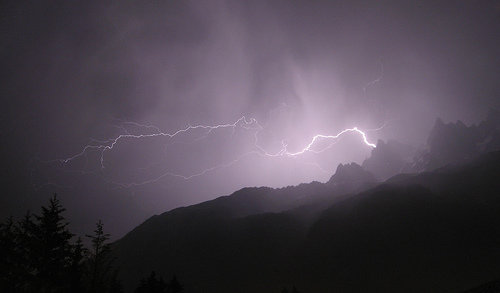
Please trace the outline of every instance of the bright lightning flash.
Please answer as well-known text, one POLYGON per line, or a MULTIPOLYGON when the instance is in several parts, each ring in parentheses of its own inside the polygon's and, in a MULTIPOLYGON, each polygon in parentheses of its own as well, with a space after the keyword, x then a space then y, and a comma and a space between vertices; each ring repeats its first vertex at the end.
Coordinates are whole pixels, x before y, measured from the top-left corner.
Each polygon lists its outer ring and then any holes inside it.
POLYGON ((366 133, 356 127, 345 129, 334 135, 327 135, 319 134, 315 135, 305 147, 298 151, 293 152, 288 150, 286 142, 282 142, 282 148, 278 151, 274 153, 268 152, 259 144, 258 135, 264 129, 255 118, 246 118, 244 115, 233 123, 214 125, 190 125, 184 128, 171 133, 162 132, 158 127, 151 125, 147 125, 134 122, 122 122, 122 126, 116 126, 124 132, 116 137, 105 140, 99 140, 91 139, 92 143, 85 146, 79 153, 67 158, 53 161, 57 161, 65 165, 80 157, 85 156, 92 151, 100 152, 100 163, 101 169, 105 169, 105 153, 113 150, 122 140, 129 139, 140 140, 157 137, 164 137, 169 139, 173 139, 182 134, 186 134, 192 131, 201 130, 206 132, 198 140, 208 137, 213 131, 226 128, 233 129, 233 133, 239 127, 242 129, 253 131, 254 140, 252 147, 255 149, 239 156, 235 159, 206 169, 198 173, 187 175, 178 174, 173 172, 166 172, 154 178, 140 182, 126 183, 110 182, 122 187, 128 187, 142 185, 155 182, 165 177, 169 176, 181 178, 186 180, 203 175, 214 170, 230 166, 236 163, 245 157, 251 155, 258 155, 262 157, 295 157, 300 156, 308 152, 317 153, 321 153, 328 149, 343 135, 349 133, 359 134, 364 144, 372 148, 376 148, 376 145, 368 140, 366 133), (145 134, 131 134, 124 125, 132 125, 149 131, 145 134), (319 140, 331 140, 334 142, 329 145, 320 149, 314 148, 319 140))

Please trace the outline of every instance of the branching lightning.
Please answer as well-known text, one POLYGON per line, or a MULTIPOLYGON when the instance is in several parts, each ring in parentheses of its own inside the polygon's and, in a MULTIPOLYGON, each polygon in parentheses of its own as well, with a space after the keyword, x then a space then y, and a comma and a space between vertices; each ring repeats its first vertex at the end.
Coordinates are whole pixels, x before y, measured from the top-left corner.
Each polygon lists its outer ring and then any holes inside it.
POLYGON ((203 125, 197 125, 193 126, 189 125, 185 128, 176 131, 172 133, 161 132, 156 126, 144 125, 133 122, 125 122, 127 123, 142 127, 152 128, 156 130, 156 132, 149 134, 131 134, 125 129, 126 134, 122 134, 114 138, 106 140, 100 140, 92 139, 92 142, 99 143, 101 144, 90 144, 85 146, 82 151, 68 158, 60 160, 59 161, 63 163, 67 163, 86 154, 90 150, 98 150, 101 154, 100 159, 102 168, 105 169, 104 160, 104 154, 105 152, 113 149, 119 142, 121 140, 129 138, 134 139, 141 139, 157 137, 162 137, 173 138, 183 133, 186 133, 192 130, 200 129, 207 130, 206 135, 209 135, 213 130, 224 128, 236 128, 238 125, 245 129, 252 129, 253 125, 257 125, 260 130, 260 126, 254 118, 248 119, 244 116, 231 124, 222 124, 213 126, 203 125))
POLYGON ((157 137, 163 137, 169 139, 173 139, 182 134, 187 134, 198 129, 205 132, 194 141, 196 141, 206 138, 214 131, 220 129, 233 129, 233 135, 237 128, 248 130, 253 132, 253 139, 252 150, 244 153, 229 161, 204 169, 199 172, 186 175, 168 171, 149 179, 140 182, 124 183, 111 181, 111 183, 117 186, 127 188, 156 182, 166 177, 174 177, 186 180, 201 176, 218 169, 228 167, 251 155, 257 155, 263 157, 277 157, 288 158, 301 156, 308 152, 318 154, 327 150, 333 146, 338 140, 342 136, 348 133, 358 134, 361 138, 362 143, 372 148, 377 146, 369 141, 365 132, 356 127, 345 129, 334 135, 330 135, 318 134, 312 137, 309 143, 304 147, 297 151, 290 151, 286 142, 282 140, 282 147, 276 152, 269 152, 264 147, 259 144, 259 133, 265 128, 254 118, 248 118, 243 116, 232 123, 213 125, 189 125, 186 127, 170 133, 164 132, 154 125, 135 123, 137 122, 121 121, 117 128, 121 130, 122 134, 110 139, 103 140, 91 139, 90 143, 83 147, 81 151, 70 157, 64 159, 56 160, 65 166, 78 158, 82 157, 93 151, 98 152, 99 156, 101 170, 106 169, 106 153, 110 152, 124 140, 128 139, 139 140, 149 139, 157 137), (126 126, 132 126, 142 130, 144 133, 132 133, 126 126), (331 142, 326 146, 319 148, 317 146, 320 140, 330 140, 331 142))

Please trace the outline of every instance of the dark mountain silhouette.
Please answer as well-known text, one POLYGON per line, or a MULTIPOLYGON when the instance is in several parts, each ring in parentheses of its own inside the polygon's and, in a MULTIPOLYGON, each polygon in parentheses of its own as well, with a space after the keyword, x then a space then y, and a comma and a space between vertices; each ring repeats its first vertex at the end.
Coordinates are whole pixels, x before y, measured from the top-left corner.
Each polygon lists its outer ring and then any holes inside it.
POLYGON ((483 139, 477 145, 479 151, 484 153, 485 152, 489 152, 494 151, 500 149, 500 111, 490 109, 487 119, 479 124, 477 128, 480 136, 483 139))
POLYGON ((415 157, 412 168, 413 171, 426 171, 441 167, 451 163, 454 163, 472 159, 482 154, 500 149, 500 112, 491 109, 486 119, 477 125, 466 126, 463 122, 459 121, 455 123, 443 123, 441 119, 437 119, 427 141, 427 150, 421 150, 415 157))
POLYGON ((373 189, 334 205, 323 213, 310 229, 301 261, 303 269, 305 284, 314 284, 318 287, 311 287, 311 292, 319 292, 323 288, 336 288, 341 292, 459 292, 497 277, 500 266, 500 233, 499 196, 500 184, 497 179, 500 172, 500 151, 485 156, 467 165, 414 175, 401 175, 373 189))
POLYGON ((477 154, 478 150, 476 144, 481 141, 482 137, 476 126, 472 126, 468 127, 463 123, 460 120, 455 123, 444 124, 440 119, 437 119, 433 128, 430 133, 427 143, 429 147, 429 153, 431 156, 428 168, 433 168, 442 166, 449 163, 471 158, 477 154))
POLYGON ((413 159, 415 153, 415 149, 408 145, 403 144, 394 140, 390 140, 386 143, 380 139, 377 143, 377 147, 373 149, 369 158, 364 161, 362 165, 364 169, 376 175, 379 180, 385 180, 397 174, 409 171, 409 167, 413 159))
POLYGON ((486 119, 477 125, 466 126, 463 122, 459 121, 452 123, 444 123, 441 119, 437 119, 428 137, 425 147, 421 149, 416 149, 408 145, 392 140, 385 142, 380 139, 377 143, 377 147, 372 150, 371 156, 363 162, 362 167, 366 170, 375 175, 377 179, 382 181, 401 173, 411 173, 429 171, 448 165, 470 160, 482 154, 500 149, 500 112, 491 109, 486 119))
MULTIPOLYGON (((277 189, 263 187, 242 189, 229 196, 225 196, 199 204, 170 211, 158 216, 154 216, 115 243, 115 250, 121 264, 123 280, 126 287, 132 288, 141 277, 145 277, 151 270, 168 275, 175 273, 182 275, 187 287, 191 284, 193 290, 207 290, 220 288, 220 276, 232 276, 228 280, 228 287, 246 282, 252 271, 261 271, 259 275, 275 276, 273 272, 281 265, 302 240, 309 224, 331 203, 344 199, 347 194, 363 190, 376 184, 373 176, 355 164, 339 165, 336 173, 327 184, 316 182, 277 189), (225 263, 226 265, 214 267, 215 263, 225 263)), ((268 286, 254 289, 265 290, 268 286)))
POLYGON ((368 184, 372 184, 377 182, 373 174, 367 171, 357 164, 355 163, 348 164, 339 164, 335 173, 326 184, 332 185, 336 187, 352 191, 357 191, 358 188, 362 188, 368 184))
POLYGON ((114 247, 125 288, 132 289, 153 270, 163 277, 176 274, 182 278, 186 292, 278 292, 285 287, 297 286, 301 292, 460 292, 497 278, 500 270, 500 183, 500 152, 493 152, 462 164, 452 165, 430 172, 397 175, 377 187, 373 176, 356 164, 340 165, 328 183, 322 184, 317 182, 279 189, 261 188, 246 188, 227 196, 192 206, 173 210, 151 218, 115 243, 114 247))

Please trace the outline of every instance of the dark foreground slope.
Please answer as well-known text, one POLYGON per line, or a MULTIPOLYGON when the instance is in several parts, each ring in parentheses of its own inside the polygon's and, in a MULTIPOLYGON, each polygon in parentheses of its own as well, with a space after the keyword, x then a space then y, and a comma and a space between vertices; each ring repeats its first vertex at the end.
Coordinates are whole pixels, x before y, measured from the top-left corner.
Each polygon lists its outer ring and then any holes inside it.
POLYGON ((500 152, 489 154, 467 164, 416 175, 400 175, 379 186, 355 195, 346 195, 347 192, 335 191, 335 183, 303 185, 298 190, 245 189, 231 196, 187 208, 178 209, 150 219, 114 245, 126 287, 130 288, 142 277, 154 270, 167 277, 175 272, 185 284, 186 292, 279 292, 282 287, 294 285, 302 292, 460 292, 498 278, 500 274, 500 152))
POLYGON ((290 265, 289 257, 296 251, 305 238, 308 228, 317 218, 320 212, 336 201, 342 200, 349 194, 364 190, 376 184, 374 177, 359 166, 354 164, 339 165, 334 176, 325 184, 314 182, 297 186, 277 189, 265 188, 245 188, 232 194, 199 204, 173 210, 151 218, 136 228, 114 244, 123 281, 126 288, 130 289, 137 285, 140 278, 147 276, 153 270, 166 277, 176 273, 186 285, 187 292, 213 292, 223 289, 229 292, 245 284, 252 284, 252 290, 281 289, 276 285, 281 278, 289 275, 290 265))

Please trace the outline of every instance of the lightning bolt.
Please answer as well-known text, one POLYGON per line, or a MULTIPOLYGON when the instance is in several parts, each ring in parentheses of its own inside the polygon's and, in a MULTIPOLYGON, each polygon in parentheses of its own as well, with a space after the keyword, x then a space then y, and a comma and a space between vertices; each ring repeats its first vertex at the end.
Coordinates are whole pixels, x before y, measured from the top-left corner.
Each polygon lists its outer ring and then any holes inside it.
POLYGON ((369 146, 373 148, 377 148, 375 144, 369 142, 365 133, 357 128, 358 127, 352 127, 354 128, 345 129, 335 135, 325 135, 319 134, 314 136, 311 141, 306 147, 301 150, 297 152, 290 152, 286 151, 286 144, 283 154, 290 156, 296 156, 301 155, 308 151, 314 152, 316 153, 320 153, 326 150, 327 149, 321 149, 320 151, 316 151, 312 150, 313 145, 315 144, 317 140, 322 139, 337 139, 344 134, 350 132, 355 132, 361 135, 364 143, 369 146))
MULTIPOLYGON (((338 140, 342 136, 348 133, 358 134, 361 138, 362 143, 372 148, 376 148, 375 144, 369 141, 365 132, 356 127, 344 129, 338 133, 333 135, 318 134, 313 136, 308 144, 298 151, 289 151, 287 142, 283 141, 281 149, 276 152, 269 152, 259 144, 259 133, 265 128, 254 118, 248 118, 244 115, 232 123, 212 125, 189 125, 186 127, 170 133, 161 131, 159 127, 152 125, 126 121, 121 121, 117 127, 124 133, 112 138, 103 140, 91 139, 90 143, 83 147, 81 151, 67 158, 48 161, 52 162, 56 161, 65 166, 78 158, 85 156, 91 151, 95 151, 99 153, 99 157, 101 170, 106 169, 105 158, 105 154, 111 151, 124 140, 129 139, 140 140, 158 137, 163 137, 169 139, 173 139, 183 134, 187 134, 197 130, 201 130, 205 133, 194 141, 196 141, 206 138, 213 132, 220 129, 233 129, 233 135, 237 128, 253 131, 253 146, 254 150, 244 153, 232 160, 208 168, 194 174, 184 175, 169 171, 163 173, 158 176, 139 182, 126 183, 110 181, 109 182, 118 187, 127 188, 156 182, 166 177, 174 177, 186 180, 201 176, 218 169, 228 167, 251 155, 257 155, 261 157, 275 157, 288 158, 297 157, 309 152, 317 154, 321 153, 332 147, 338 140), (330 140, 332 141, 328 146, 317 149, 316 145, 320 140, 330 140), (149 133, 132 133, 126 126, 133 126, 149 133)), ((323 171, 320 166, 317 166, 323 171)))
POLYGON ((379 76, 375 79, 367 83, 363 88, 363 92, 366 96, 366 93, 369 87, 371 87, 378 83, 383 79, 384 75, 384 65, 382 61, 382 59, 379 60, 380 69, 379 76))
POLYGON ((235 128, 240 125, 244 129, 252 129, 253 125, 257 125, 259 130, 263 128, 261 127, 254 118, 247 119, 244 115, 235 122, 231 124, 222 124, 213 126, 205 125, 197 125, 193 126, 189 125, 185 128, 176 131, 172 133, 160 132, 158 127, 145 125, 133 122, 126 122, 138 126, 152 128, 157 130, 156 132, 149 134, 130 134, 126 129, 126 134, 122 134, 114 138, 106 140, 101 140, 91 139, 92 142, 100 143, 102 144, 90 144, 85 146, 82 151, 70 157, 58 161, 65 164, 70 162, 86 154, 90 150, 98 150, 101 154, 100 158, 101 168, 105 169, 104 160, 104 154, 105 152, 113 149, 119 142, 121 140, 129 138, 136 139, 141 139, 157 137, 162 137, 173 138, 181 134, 189 132, 189 131, 198 129, 207 130, 206 136, 216 129, 227 128, 235 128))

